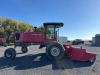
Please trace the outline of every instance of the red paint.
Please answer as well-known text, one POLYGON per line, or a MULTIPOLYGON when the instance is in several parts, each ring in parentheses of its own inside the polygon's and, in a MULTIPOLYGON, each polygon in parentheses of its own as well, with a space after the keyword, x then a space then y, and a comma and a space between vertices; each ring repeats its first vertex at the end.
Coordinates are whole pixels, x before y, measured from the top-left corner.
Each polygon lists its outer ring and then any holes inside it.
POLYGON ((2 43, 6 42, 5 38, 0 38, 0 43, 2 43))
POLYGON ((65 49, 65 52, 68 56, 69 54, 69 57, 73 60, 87 61, 96 56, 96 54, 92 54, 92 53, 86 51, 86 49, 79 48, 75 48, 69 45, 63 44, 63 45, 65 49))
POLYGON ((19 40, 15 40, 16 43, 38 43, 51 42, 57 41, 57 39, 46 39, 45 41, 45 34, 42 32, 18 32, 15 34, 20 34, 19 40))
POLYGON ((24 43, 40 43, 44 42, 44 33, 42 32, 20 32, 16 34, 20 34, 19 40, 15 40, 15 42, 24 43))

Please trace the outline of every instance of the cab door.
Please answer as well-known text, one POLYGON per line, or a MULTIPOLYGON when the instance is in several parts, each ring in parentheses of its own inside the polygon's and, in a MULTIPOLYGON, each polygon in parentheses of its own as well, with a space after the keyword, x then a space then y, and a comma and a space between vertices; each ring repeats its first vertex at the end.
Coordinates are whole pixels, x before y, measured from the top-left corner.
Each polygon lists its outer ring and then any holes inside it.
POLYGON ((52 42, 53 41, 57 41, 57 32, 55 30, 55 25, 47 25, 45 28, 45 37, 46 41, 52 42))

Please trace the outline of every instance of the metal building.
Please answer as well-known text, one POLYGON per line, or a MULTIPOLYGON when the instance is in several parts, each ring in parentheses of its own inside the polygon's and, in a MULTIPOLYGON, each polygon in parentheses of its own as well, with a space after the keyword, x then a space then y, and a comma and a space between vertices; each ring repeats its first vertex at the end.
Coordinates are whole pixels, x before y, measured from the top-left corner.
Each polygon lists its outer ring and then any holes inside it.
POLYGON ((96 44, 95 37, 92 37, 92 44, 95 45, 96 44))
POLYGON ((97 46, 100 46, 100 34, 96 34, 93 40, 91 40, 95 42, 93 43, 97 46))
POLYGON ((59 37, 58 40, 59 42, 63 43, 67 42, 67 37, 59 37))

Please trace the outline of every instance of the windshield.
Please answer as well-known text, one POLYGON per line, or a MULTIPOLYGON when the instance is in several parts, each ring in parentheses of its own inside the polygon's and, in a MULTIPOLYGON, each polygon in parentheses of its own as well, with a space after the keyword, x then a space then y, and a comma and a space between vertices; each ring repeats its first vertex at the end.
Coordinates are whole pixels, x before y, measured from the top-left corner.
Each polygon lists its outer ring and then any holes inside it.
POLYGON ((74 41, 83 41, 81 39, 77 39, 74 41))
POLYGON ((59 33, 59 28, 55 28, 57 27, 54 25, 47 25, 46 30, 46 39, 58 39, 56 38, 60 36, 58 35, 59 33))
POLYGON ((48 25, 46 31, 46 39, 54 39, 54 25, 48 25))

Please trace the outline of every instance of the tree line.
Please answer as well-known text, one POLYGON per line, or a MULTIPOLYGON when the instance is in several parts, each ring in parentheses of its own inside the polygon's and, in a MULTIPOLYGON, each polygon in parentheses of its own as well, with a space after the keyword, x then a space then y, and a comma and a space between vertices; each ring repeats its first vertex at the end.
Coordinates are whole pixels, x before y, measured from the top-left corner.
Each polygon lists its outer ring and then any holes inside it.
MULTIPOLYGON (((14 36, 15 32, 34 32, 34 26, 29 24, 25 22, 17 21, 10 18, 8 18, 0 17, 0 38, 6 38, 6 41, 7 43, 14 42, 14 36)), ((44 28, 42 24, 41 26, 37 28, 37 32, 41 32, 40 31, 44 32, 44 28)))

